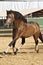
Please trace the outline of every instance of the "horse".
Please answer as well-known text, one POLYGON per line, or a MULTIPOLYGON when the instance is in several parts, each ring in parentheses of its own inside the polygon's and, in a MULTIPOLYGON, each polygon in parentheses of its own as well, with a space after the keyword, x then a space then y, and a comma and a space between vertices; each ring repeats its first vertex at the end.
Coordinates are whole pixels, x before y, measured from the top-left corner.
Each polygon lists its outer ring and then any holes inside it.
MULTIPOLYGON (((38 43, 38 37, 43 43, 43 37, 41 33, 39 24, 36 22, 31 21, 27 22, 27 18, 26 20, 25 16, 23 16, 20 12, 11 10, 7 12, 7 18, 5 24, 5 26, 10 24, 13 23, 13 33, 12 37, 13 39, 9 44, 6 50, 8 50, 8 48, 12 47, 14 55, 15 53, 16 55, 18 51, 22 46, 22 44, 23 46, 25 42, 25 38, 27 38, 33 36, 33 37, 35 41, 35 50, 38 54, 39 50, 38 43), (17 40, 17 39, 21 38, 22 39, 21 46, 19 48, 15 48, 15 44, 17 40)), ((7 51, 4 51, 4 53, 7 53, 7 51)))

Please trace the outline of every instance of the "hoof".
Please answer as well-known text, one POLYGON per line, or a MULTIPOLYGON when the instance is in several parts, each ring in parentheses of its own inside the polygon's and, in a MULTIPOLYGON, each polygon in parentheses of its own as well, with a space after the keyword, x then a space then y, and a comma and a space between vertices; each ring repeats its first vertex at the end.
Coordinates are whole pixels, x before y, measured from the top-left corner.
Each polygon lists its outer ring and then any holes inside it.
POLYGON ((16 55, 18 50, 16 47, 16 51, 13 53, 16 55))
POLYGON ((37 52, 38 53, 39 53, 38 49, 37 52))
POLYGON ((39 53, 39 49, 35 52, 39 53))
POLYGON ((2 54, 5 55, 3 54, 8 54, 4 51, 2 54))
POLYGON ((17 47, 16 49, 16 53, 18 51, 17 47))
POLYGON ((18 54, 16 53, 18 52, 14 52, 14 55, 18 54))

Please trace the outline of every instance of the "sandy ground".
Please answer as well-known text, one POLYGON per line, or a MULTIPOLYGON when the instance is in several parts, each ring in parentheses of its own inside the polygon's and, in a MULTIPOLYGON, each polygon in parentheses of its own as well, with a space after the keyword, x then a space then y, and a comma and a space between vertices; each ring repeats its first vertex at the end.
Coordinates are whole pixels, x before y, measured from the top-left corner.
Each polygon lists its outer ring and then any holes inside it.
MULTIPOLYGON (((35 50, 35 45, 33 37, 29 37, 31 38, 27 38, 25 43, 21 49, 20 48, 17 54, 18 55, 8 54, 4 55, 0 54, 0 65, 43 65, 43 45, 41 41, 39 39, 39 53, 36 53, 35 50)), ((0 37, 0 53, 4 51, 4 50, 11 41, 13 39, 10 37, 0 37)), ((21 42, 21 39, 18 39, 16 43, 16 47, 20 47, 19 46, 21 42)), ((8 49, 10 50, 9 51, 7 51, 12 53, 12 49, 8 49)))

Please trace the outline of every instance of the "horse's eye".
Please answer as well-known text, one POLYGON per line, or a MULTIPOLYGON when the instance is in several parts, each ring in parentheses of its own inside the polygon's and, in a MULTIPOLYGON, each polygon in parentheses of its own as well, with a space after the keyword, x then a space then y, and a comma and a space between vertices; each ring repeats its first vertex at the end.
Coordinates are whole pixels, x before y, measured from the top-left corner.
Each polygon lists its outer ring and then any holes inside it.
POLYGON ((8 18, 12 18, 9 16, 5 17, 8 18))
POLYGON ((8 18, 11 18, 9 15, 8 18))

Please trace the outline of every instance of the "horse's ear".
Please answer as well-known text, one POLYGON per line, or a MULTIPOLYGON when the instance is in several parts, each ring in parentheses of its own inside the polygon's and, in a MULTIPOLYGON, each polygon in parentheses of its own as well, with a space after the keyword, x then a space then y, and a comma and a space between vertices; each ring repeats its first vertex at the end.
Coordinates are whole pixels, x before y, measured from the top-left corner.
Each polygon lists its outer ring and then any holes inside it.
POLYGON ((7 15, 10 14, 10 11, 7 11, 7 15))

